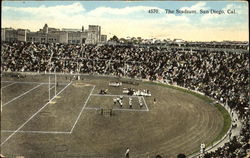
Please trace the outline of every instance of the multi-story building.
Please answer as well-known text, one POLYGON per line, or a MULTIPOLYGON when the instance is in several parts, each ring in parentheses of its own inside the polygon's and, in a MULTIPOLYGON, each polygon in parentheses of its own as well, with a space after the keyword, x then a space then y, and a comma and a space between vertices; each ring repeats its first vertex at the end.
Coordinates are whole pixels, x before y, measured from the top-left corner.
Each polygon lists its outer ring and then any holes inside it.
POLYGON ((69 36, 68 32, 64 31, 60 31, 59 34, 59 43, 68 43, 68 34, 69 36))
POLYGON ((76 31, 78 32, 69 32, 68 35, 68 43, 73 44, 81 44, 82 43, 82 39, 81 34, 83 32, 76 31))
POLYGON ((63 28, 62 30, 55 28, 50 28, 46 23, 43 28, 36 32, 30 32, 29 30, 19 29, 16 30, 11 28, 5 28, 1 29, 2 37, 1 35, 1 40, 4 41, 10 41, 8 42, 15 41, 25 41, 30 42, 51 43, 60 43, 79 44, 91 44, 106 43, 107 39, 107 35, 101 35, 101 27, 97 25, 89 25, 89 29, 85 31, 83 26, 82 29, 63 28))
POLYGON ((96 44, 101 42, 101 27, 97 25, 89 25, 89 27, 87 35, 86 43, 89 44, 96 44))
POLYGON ((102 43, 106 43, 107 41, 107 35, 101 35, 100 43, 101 42, 102 43))
POLYGON ((16 30, 12 28, 2 28, 1 31, 1 40, 4 41, 26 41, 27 39, 27 33, 30 31, 28 30, 22 29, 18 29, 16 30))
POLYGON ((12 42, 13 41, 17 41, 17 30, 16 30, 12 28, 5 28, 3 31, 5 36, 5 40, 7 41, 11 41, 12 42))
POLYGON ((22 29, 18 29, 17 32, 17 40, 19 41, 23 41, 23 42, 27 41, 27 32, 28 34, 29 30, 22 29))
POLYGON ((1 41, 4 41, 5 39, 5 29, 3 28, 1 28, 1 41))

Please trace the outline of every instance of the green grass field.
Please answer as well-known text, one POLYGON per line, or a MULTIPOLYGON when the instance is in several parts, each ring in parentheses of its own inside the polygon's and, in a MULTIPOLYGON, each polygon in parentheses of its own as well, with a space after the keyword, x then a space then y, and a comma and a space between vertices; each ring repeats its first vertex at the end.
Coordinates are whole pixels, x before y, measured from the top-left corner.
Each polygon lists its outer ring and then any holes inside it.
MULTIPOLYGON (((24 156, 30 158, 37 157, 56 158, 54 157, 70 158, 95 157, 116 158, 123 157, 127 147, 130 147, 130 154, 132 158, 152 158, 159 154, 165 157, 175 157, 179 153, 184 153, 188 155, 198 150, 201 143, 209 144, 221 138, 227 131, 231 124, 229 114, 219 105, 211 105, 211 100, 205 96, 178 88, 150 82, 134 81, 136 80, 105 77, 81 76, 80 80, 75 80, 71 81, 69 76, 58 75, 57 95, 48 103, 49 94, 48 75, 28 75, 24 78, 2 77, 1 87, 2 93, 1 99, 2 103, 1 124, 1 151, 3 155, 12 156, 24 156), (113 97, 122 95, 122 88, 146 89, 150 90, 152 97, 143 97, 143 107, 139 108, 138 97, 133 97, 133 107, 131 110, 128 105, 128 97, 124 96, 122 109, 119 105, 113 103, 113 97), (121 87, 111 87, 108 85, 110 81, 115 81, 124 82, 121 87), (100 114, 101 109, 112 109, 112 116, 100 114), (108 89, 108 96, 102 96, 98 94, 101 89, 108 89), (138 84, 131 84, 128 82, 134 82, 138 84), (152 100, 156 97, 156 103, 152 100)), ((51 98, 55 95, 55 84, 50 86, 50 90, 51 98)), ((54 76, 51 76, 51 81, 54 81, 54 76)))

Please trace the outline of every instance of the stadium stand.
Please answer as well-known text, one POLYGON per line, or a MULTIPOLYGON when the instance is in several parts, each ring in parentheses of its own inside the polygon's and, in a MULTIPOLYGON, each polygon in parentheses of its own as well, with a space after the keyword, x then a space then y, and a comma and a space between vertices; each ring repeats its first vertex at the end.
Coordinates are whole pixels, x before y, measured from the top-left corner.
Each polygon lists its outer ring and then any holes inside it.
POLYGON ((74 73, 100 74, 161 81, 170 84, 178 85, 183 87, 201 92, 228 106, 233 110, 236 110, 243 125, 239 136, 233 137, 230 142, 226 143, 225 146, 219 148, 214 152, 206 153, 205 158, 218 157, 225 157, 229 158, 242 157, 246 156, 250 138, 250 129, 249 124, 250 120, 249 109, 249 64, 248 51, 242 52, 234 48, 229 51, 214 49, 200 49, 203 45, 196 45, 197 49, 182 48, 174 47, 149 46, 103 45, 73 45, 55 44, 25 43, 20 42, 18 43, 2 43, 1 62, 1 72, 45 72, 74 73))

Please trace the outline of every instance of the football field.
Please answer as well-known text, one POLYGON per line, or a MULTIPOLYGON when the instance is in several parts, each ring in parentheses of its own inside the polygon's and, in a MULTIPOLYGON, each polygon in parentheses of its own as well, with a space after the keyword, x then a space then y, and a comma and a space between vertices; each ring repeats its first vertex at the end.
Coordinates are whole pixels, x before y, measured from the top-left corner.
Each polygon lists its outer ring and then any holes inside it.
POLYGON ((165 157, 175 157, 180 153, 190 154, 198 151, 201 143, 210 144, 222 132, 224 119, 221 113, 215 106, 204 100, 191 94, 175 89, 152 83, 129 79, 105 77, 81 76, 78 81, 69 75, 50 75, 26 75, 20 78, 7 76, 2 76, 1 83, 1 102, 2 106, 1 117, 1 154, 8 156, 22 156, 29 158, 40 158, 44 157, 51 158, 71 158, 94 157, 116 158, 123 157, 127 147, 130 149, 130 154, 132 158, 141 158, 154 157, 159 154, 165 157), (139 90, 149 90, 153 96, 130 96, 123 93, 123 88, 131 88, 139 90), (122 86, 114 87, 109 86, 109 82, 122 82, 122 86), (112 100, 122 97, 122 106, 112 100), (100 94, 100 90, 106 90, 107 94, 100 94), (128 106, 131 99, 132 107, 128 106))

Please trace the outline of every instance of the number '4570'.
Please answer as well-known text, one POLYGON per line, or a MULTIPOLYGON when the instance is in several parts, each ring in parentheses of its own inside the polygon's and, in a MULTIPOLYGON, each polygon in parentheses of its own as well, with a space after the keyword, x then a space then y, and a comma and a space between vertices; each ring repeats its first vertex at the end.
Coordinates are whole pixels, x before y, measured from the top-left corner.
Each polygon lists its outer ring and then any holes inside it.
POLYGON ((159 13, 159 10, 157 9, 149 9, 148 12, 151 13, 159 13))

